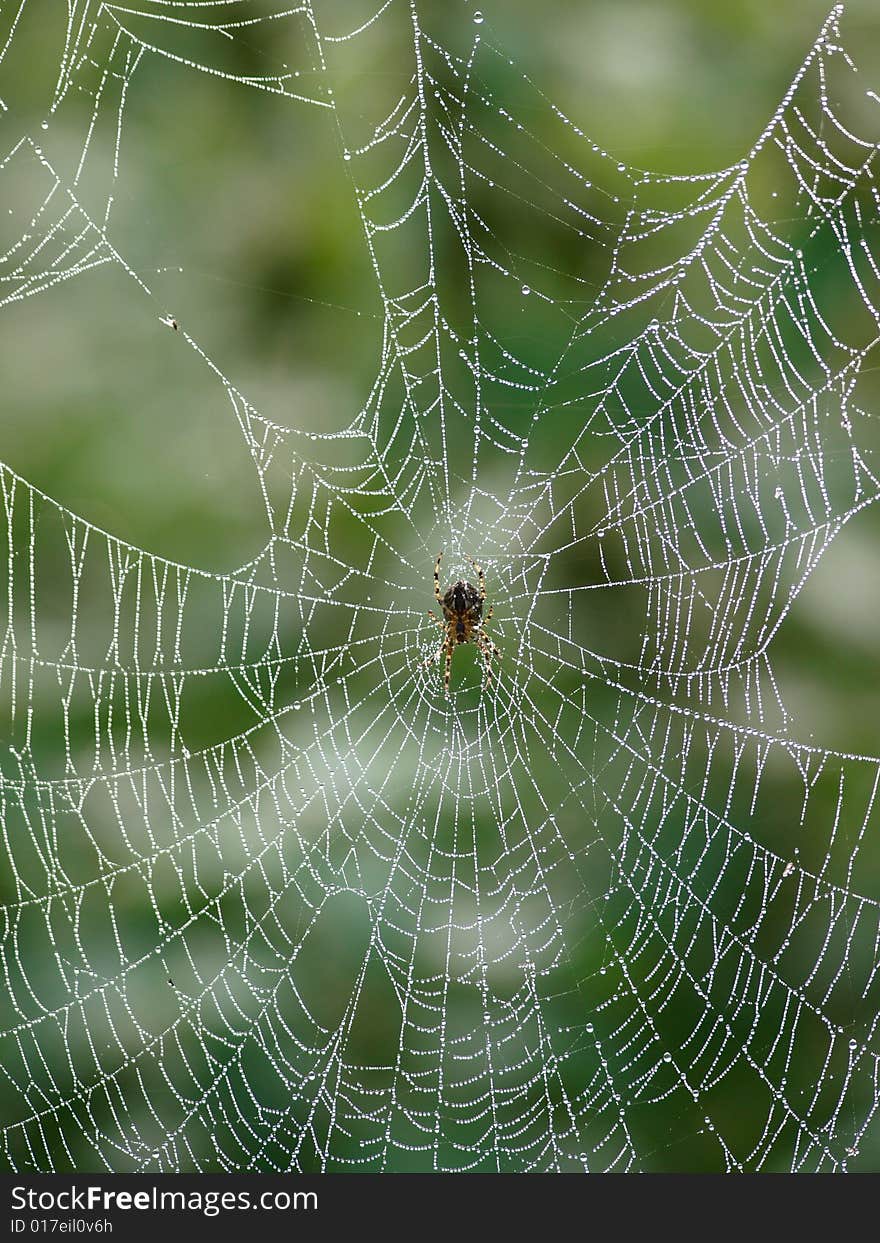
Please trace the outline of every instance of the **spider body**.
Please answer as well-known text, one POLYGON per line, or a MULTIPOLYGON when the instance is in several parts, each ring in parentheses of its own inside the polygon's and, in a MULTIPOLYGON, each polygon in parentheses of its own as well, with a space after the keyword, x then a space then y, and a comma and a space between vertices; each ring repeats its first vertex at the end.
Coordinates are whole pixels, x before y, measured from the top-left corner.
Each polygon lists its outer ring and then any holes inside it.
POLYGON ((459 580, 448 589, 441 602, 445 620, 449 623, 450 636, 454 633, 456 644, 469 641, 473 630, 479 624, 482 617, 482 600, 477 589, 468 582, 459 580))
POLYGON ((444 632, 444 639, 437 653, 427 661, 428 665, 435 663, 445 652, 444 690, 448 695, 452 656, 456 645, 473 641, 482 653, 486 666, 486 680, 491 679, 491 656, 500 654, 483 627, 492 617, 494 606, 490 608, 488 614, 483 619, 483 606, 486 596, 485 580, 482 569, 476 562, 472 561, 478 576, 479 589, 469 582, 460 579, 450 586, 445 594, 441 595, 439 574, 442 552, 437 557, 434 570, 434 594, 443 614, 442 622, 430 609, 427 614, 444 632))

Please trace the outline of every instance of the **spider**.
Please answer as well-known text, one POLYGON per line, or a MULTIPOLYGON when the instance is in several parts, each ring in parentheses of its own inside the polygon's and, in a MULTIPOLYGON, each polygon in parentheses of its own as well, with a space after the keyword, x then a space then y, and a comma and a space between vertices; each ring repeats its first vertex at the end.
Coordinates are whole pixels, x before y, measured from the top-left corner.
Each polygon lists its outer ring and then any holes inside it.
POLYGON ((448 695, 453 652, 456 645, 470 641, 475 643, 484 657, 486 668, 486 682, 491 679, 491 658, 493 654, 500 658, 500 651, 491 640, 485 630, 485 625, 493 615, 494 605, 490 607, 484 620, 482 616, 483 604, 486 598, 485 580, 482 568, 471 558, 472 564, 478 575, 479 590, 470 583, 459 579, 441 596, 439 575, 442 552, 437 557, 434 569, 434 594, 443 614, 442 622, 430 609, 427 614, 446 634, 439 649, 425 664, 429 666, 436 662, 445 653, 444 690, 448 695))

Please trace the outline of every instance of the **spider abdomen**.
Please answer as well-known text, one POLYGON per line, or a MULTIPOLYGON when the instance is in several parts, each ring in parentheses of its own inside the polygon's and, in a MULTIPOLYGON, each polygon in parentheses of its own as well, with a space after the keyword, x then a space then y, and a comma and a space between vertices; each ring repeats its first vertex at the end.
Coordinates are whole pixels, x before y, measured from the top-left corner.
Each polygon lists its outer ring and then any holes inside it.
POLYGON ((482 614, 482 601, 479 591, 470 583, 459 580, 448 589, 442 601, 444 611, 450 620, 462 621, 467 620, 473 622, 478 621, 482 614))

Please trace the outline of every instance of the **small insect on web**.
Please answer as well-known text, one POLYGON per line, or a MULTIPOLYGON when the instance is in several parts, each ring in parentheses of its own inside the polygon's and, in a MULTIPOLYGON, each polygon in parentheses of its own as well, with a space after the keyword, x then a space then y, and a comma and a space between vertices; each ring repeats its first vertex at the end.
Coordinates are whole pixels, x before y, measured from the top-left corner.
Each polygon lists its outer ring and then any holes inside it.
POLYGON ((485 679, 488 684, 491 678, 491 661, 493 656, 500 658, 500 652, 484 628, 494 615, 494 604, 483 619, 482 610, 487 594, 483 569, 475 560, 470 559, 478 577, 479 588, 459 578, 441 597, 439 572, 443 552, 437 555, 433 576, 435 597, 444 614, 442 622, 430 609, 427 614, 444 632, 444 640, 437 652, 425 662, 427 666, 434 665, 445 652, 444 691, 448 695, 453 653, 457 645, 473 641, 485 660, 485 679))

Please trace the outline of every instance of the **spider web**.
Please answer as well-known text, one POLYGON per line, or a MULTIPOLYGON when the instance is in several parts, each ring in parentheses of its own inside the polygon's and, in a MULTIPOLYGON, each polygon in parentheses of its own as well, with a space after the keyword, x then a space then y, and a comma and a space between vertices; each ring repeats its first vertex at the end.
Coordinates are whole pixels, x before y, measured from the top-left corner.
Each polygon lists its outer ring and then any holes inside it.
MULTIPOLYGON (((878 1103, 878 758, 820 747, 802 734, 774 673, 774 645, 810 575, 847 522, 876 501, 871 388, 880 324, 875 107, 841 41, 835 8, 767 127, 740 161, 711 175, 655 175, 629 166, 600 148, 518 71, 479 12, 388 0, 374 6, 71 2, 44 128, 23 132, 0 76, 3 129, 0 192, 27 210, 4 215, 3 316, 109 268, 167 350, 186 350, 215 387, 217 417, 236 420, 265 506, 265 546, 256 558, 223 574, 164 559, 86 521, 6 465, 0 471, 7 554, 0 669, 5 742, 0 751, 4 905, 0 928, 4 1163, 13 1170, 438 1170, 841 1169, 869 1144, 878 1103), (213 74, 245 97, 329 113, 382 307, 374 383, 358 412, 318 431, 285 427, 263 415, 200 343, 197 326, 176 319, 114 234, 114 205, 135 155, 125 145, 138 75, 167 63, 184 75, 213 74), (432 666, 431 570, 441 549, 446 582, 483 563, 501 658, 487 687, 472 647, 456 652, 450 697, 432 666), (374 112, 342 91, 348 56, 395 39, 405 84, 374 112), (52 157, 52 133, 86 99, 89 111, 71 167, 52 157), (204 716, 233 697, 240 716, 204 740, 204 716), (239 41, 254 49, 261 72, 239 72, 225 57, 239 41), (297 30, 300 65, 281 64, 280 28, 297 30), (575 272, 553 260, 575 241, 584 258, 575 272), (845 117, 854 86, 863 103, 860 126, 845 117)), ((31 6, 0 13, 1 64, 14 64, 31 6)))

